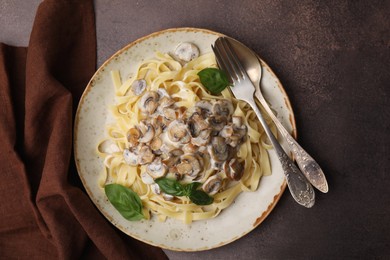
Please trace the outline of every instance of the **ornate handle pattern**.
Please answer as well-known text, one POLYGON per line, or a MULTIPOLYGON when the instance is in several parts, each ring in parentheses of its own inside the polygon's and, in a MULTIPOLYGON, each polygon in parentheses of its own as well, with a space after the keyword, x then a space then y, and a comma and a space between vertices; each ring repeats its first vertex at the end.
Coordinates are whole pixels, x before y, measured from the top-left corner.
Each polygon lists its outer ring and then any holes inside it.
POLYGON ((294 158, 302 172, 314 187, 324 193, 328 193, 328 186, 325 175, 316 161, 303 149, 284 127, 276 117, 272 111, 263 97, 256 91, 255 95, 271 118, 274 122, 280 133, 285 138, 288 145, 290 149, 294 156, 294 158))
POLYGON ((253 99, 251 100, 246 100, 251 106, 254 110, 262 125, 276 152, 279 160, 281 162, 282 166, 290 192, 297 203, 308 208, 313 206, 315 202, 315 194, 312 186, 302 173, 293 162, 285 152, 269 128, 259 109, 253 99))

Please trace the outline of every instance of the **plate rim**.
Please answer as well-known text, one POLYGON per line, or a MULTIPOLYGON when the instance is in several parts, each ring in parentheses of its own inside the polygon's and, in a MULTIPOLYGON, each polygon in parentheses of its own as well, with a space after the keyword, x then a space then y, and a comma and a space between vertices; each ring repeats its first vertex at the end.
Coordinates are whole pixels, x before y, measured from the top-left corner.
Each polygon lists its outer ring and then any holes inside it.
MULTIPOLYGON (((102 208, 93 197, 93 192, 89 189, 86 181, 81 173, 81 167, 79 164, 77 148, 77 136, 76 131, 78 127, 80 119, 80 112, 85 100, 85 98, 94 86, 93 82, 97 75, 101 73, 108 63, 127 50, 138 43, 165 33, 184 32, 199 32, 219 36, 228 36, 226 35, 209 29, 192 27, 175 27, 157 31, 138 38, 119 49, 99 66, 88 82, 79 100, 74 120, 73 133, 73 145, 74 159, 78 175, 89 198, 98 210, 100 214, 104 216, 110 223, 122 232, 131 237, 150 245, 178 252, 195 252, 208 250, 220 247, 226 245, 235 241, 251 232, 263 222, 276 206, 287 186, 285 178, 280 187, 280 192, 273 197, 273 201, 269 204, 267 208, 256 220, 250 229, 238 236, 210 247, 198 248, 192 250, 187 248, 183 249, 172 247, 165 245, 157 244, 133 234, 129 233, 120 226, 118 226, 106 212, 102 208)), ((289 111, 289 121, 291 125, 291 135, 295 138, 297 138, 297 132, 295 116, 289 97, 279 79, 266 62, 256 53, 265 69, 276 79, 276 83, 283 96, 286 107, 289 111)))

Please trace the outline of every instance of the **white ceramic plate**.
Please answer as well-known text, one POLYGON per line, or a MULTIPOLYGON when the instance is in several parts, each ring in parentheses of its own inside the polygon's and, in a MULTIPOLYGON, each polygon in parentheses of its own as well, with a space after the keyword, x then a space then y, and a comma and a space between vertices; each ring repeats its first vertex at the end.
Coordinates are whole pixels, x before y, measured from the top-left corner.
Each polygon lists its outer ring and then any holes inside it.
MULTIPOLYGON (((197 221, 189 225, 184 224, 179 220, 169 219, 163 223, 154 218, 137 222, 128 221, 121 216, 108 201, 103 190, 98 185, 98 177, 103 169, 103 160, 96 155, 96 146, 105 134, 106 125, 114 120, 107 108, 114 103, 114 93, 110 75, 110 70, 119 70, 122 77, 128 77, 132 75, 141 61, 154 57, 155 51, 170 52, 181 42, 191 42, 196 44, 203 53, 211 52, 211 45, 221 34, 207 30, 191 28, 179 28, 161 31, 142 38, 128 45, 116 53, 101 66, 90 81, 80 101, 76 116, 74 144, 76 163, 80 177, 91 199, 106 218, 114 225, 128 235, 152 245, 172 250, 183 251, 200 251, 222 246, 239 238, 251 231, 263 221, 275 206, 286 186, 281 167, 274 152, 269 152, 272 166, 272 176, 262 177, 258 191, 241 193, 233 204, 225 210, 216 218, 204 221, 197 221)), ((278 79, 268 66, 264 62, 262 86, 265 96, 277 112, 280 120, 290 131, 295 130, 295 121, 288 98, 278 79)))

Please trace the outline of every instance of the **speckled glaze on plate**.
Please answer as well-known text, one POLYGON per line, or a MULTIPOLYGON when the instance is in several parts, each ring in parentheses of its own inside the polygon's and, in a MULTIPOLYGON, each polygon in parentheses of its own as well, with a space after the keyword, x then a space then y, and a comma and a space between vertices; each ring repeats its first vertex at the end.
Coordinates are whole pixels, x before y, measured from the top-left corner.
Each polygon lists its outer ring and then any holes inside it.
MULTIPOLYGON (((119 70, 123 79, 130 77, 135 71, 140 62, 153 57, 156 51, 165 52, 172 52, 180 42, 191 42, 196 44, 203 53, 211 52, 211 44, 222 34, 203 29, 189 28, 177 28, 157 32, 137 40, 120 50, 104 63, 97 71, 87 86, 79 104, 75 120, 74 137, 75 160, 80 177, 91 199, 106 218, 119 229, 130 236, 149 244, 167 249, 179 251, 197 251, 215 248, 229 243, 243 236, 255 228, 265 219, 275 206, 286 186, 283 172, 275 154, 271 149, 269 153, 272 167, 272 176, 262 177, 259 187, 256 192, 245 192, 240 194, 232 205, 223 211, 220 215, 213 219, 202 221, 197 221, 187 225, 177 220, 169 219, 165 222, 159 222, 156 218, 134 222, 125 220, 108 201, 103 191, 98 184, 99 174, 104 170, 103 161, 96 153, 96 147, 98 143, 106 134, 105 129, 107 124, 114 121, 108 109, 109 106, 114 104, 114 92, 110 75, 110 70, 119 70)), ((266 63, 262 61, 263 65, 262 89, 266 98, 277 112, 279 118, 286 128, 295 134, 295 119, 287 95, 278 79, 266 63)))

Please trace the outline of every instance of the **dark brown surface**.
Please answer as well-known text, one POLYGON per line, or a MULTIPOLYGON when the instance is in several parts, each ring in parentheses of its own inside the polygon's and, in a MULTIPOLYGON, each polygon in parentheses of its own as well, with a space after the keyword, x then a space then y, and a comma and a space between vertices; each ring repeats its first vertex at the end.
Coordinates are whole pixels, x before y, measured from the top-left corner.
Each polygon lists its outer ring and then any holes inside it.
MULTIPOLYGON (((254 49, 274 70, 283 84, 291 100, 296 116, 299 141, 318 161, 327 175, 330 187, 329 194, 317 194, 317 204, 311 209, 305 209, 295 204, 287 191, 269 217, 257 228, 246 236, 226 246, 205 252, 189 253, 165 251, 171 259, 292 259, 311 258, 315 259, 378 258, 386 259, 390 254, 390 198, 389 193, 390 177, 390 108, 390 1, 206 1, 199 0, 183 1, 119 1, 95 0, 96 13, 98 64, 100 64, 117 50, 135 39, 161 29, 187 26, 211 29, 236 38, 254 49)), ((0 40, 10 44, 26 45, 34 15, 25 10, 31 10, 31 4, 23 3, 15 4, 8 0, 0 8, 0 40)), ((0 233, 3 242, 7 234, 0 233)), ((22 52, 16 55, 26 55, 22 52)), ((43 245, 39 249, 45 250, 43 245)))

